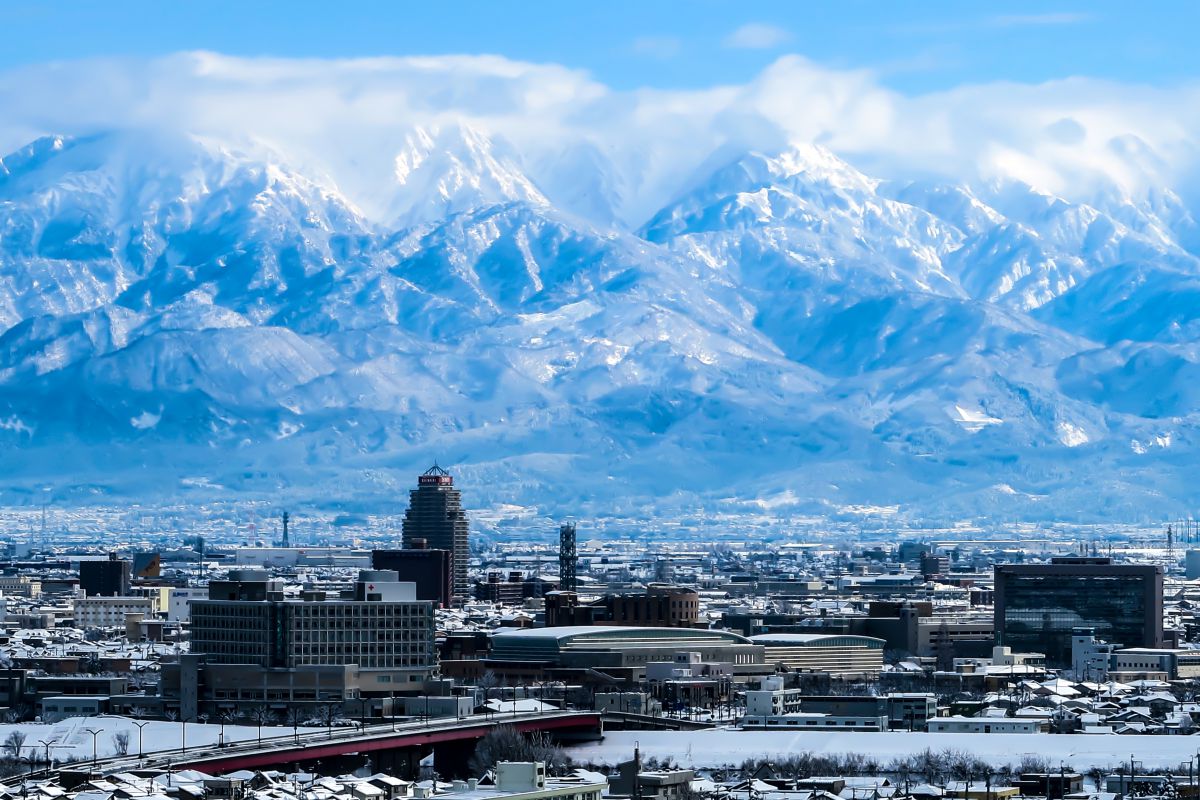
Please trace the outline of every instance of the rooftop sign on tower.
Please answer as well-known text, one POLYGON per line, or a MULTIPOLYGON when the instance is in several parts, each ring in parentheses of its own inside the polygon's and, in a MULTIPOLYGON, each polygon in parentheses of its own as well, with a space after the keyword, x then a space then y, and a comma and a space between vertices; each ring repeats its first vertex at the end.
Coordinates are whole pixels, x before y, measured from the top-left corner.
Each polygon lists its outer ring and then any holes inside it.
POLYGON ((436 464, 419 476, 418 481, 418 486, 449 486, 453 485, 453 478, 448 472, 436 464))

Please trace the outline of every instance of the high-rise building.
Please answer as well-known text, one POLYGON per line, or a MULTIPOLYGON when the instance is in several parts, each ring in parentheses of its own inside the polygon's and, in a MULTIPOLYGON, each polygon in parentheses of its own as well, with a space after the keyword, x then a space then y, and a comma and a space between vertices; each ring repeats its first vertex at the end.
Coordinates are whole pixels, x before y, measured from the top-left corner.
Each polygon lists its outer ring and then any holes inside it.
POLYGON ((104 560, 84 561, 80 562, 80 589, 88 596, 124 596, 129 594, 131 578, 131 561, 117 558, 115 553, 104 560))
POLYGON ((403 521, 402 539, 405 549, 414 548, 416 540, 424 540, 426 548, 433 550, 447 550, 451 555, 451 566, 453 574, 453 594, 461 601, 471 596, 468 579, 469 541, 468 519, 462 508, 460 491, 454 488, 452 476, 436 464, 418 477, 418 487, 410 491, 410 504, 403 521))
POLYGON ((995 570, 995 591, 994 622, 996 643, 1017 652, 1039 652, 1045 654, 1047 666, 1063 668, 1072 666, 1072 632, 1079 628, 1091 629, 1098 638, 1119 646, 1159 648, 1163 647, 1163 569, 1154 565, 1113 564, 1109 558, 1053 558, 1050 564, 996 565, 995 570))

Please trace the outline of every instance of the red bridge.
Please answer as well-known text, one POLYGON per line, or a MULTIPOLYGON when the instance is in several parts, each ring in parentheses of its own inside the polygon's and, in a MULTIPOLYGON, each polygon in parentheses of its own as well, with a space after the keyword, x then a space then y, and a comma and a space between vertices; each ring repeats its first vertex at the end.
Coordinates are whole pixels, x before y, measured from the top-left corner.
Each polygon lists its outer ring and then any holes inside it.
MULTIPOLYGON (((287 768, 311 768, 319 761, 330 766, 343 762, 367 759, 375 769, 402 776, 415 777, 421 759, 434 752, 436 770, 445 777, 461 776, 477 742, 498 725, 508 725, 522 733, 545 732, 559 743, 594 740, 602 736, 602 718, 598 712, 558 712, 552 713, 480 716, 459 720, 431 721, 427 724, 377 725, 349 732, 335 728, 329 733, 279 737, 260 745, 256 742, 198 749, 184 753, 160 754, 148 760, 146 765, 174 769, 191 768, 215 775, 242 769, 287 768)), ((105 773, 129 768, 128 758, 103 763, 105 773)))

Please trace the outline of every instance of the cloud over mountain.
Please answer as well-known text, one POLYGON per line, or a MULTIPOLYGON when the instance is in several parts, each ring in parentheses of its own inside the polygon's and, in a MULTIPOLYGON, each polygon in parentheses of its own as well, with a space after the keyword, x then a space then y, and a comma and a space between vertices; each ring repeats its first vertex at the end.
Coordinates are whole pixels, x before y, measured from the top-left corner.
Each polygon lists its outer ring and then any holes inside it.
POLYGON ((862 504, 897 504, 919 516, 1146 518, 1200 501, 1190 477, 1200 455, 1196 302, 1200 239, 1187 182, 1196 152, 1195 88, 1152 91, 1082 80, 1035 86, 991 85, 910 98, 887 89, 869 72, 832 70, 789 55, 746 84, 699 91, 615 91, 574 70, 481 57, 291 61, 189 53, 150 62, 112 60, 31 68, 0 74, 0 279, 0 445, 7 485, 26 488, 50 480, 75 490, 126 495, 204 490, 309 494, 367 502, 401 493, 414 467, 435 457, 458 466, 481 500, 631 516, 698 510, 840 513, 862 504))

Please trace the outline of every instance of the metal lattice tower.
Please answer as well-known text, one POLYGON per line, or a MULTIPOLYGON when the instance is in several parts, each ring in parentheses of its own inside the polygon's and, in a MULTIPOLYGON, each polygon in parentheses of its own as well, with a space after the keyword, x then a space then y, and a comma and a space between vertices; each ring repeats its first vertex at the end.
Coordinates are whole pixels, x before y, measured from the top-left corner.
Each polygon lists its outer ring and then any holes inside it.
POLYGON ((575 523, 564 523, 560 527, 559 568, 561 590, 573 592, 577 591, 577 566, 576 527, 575 523))

